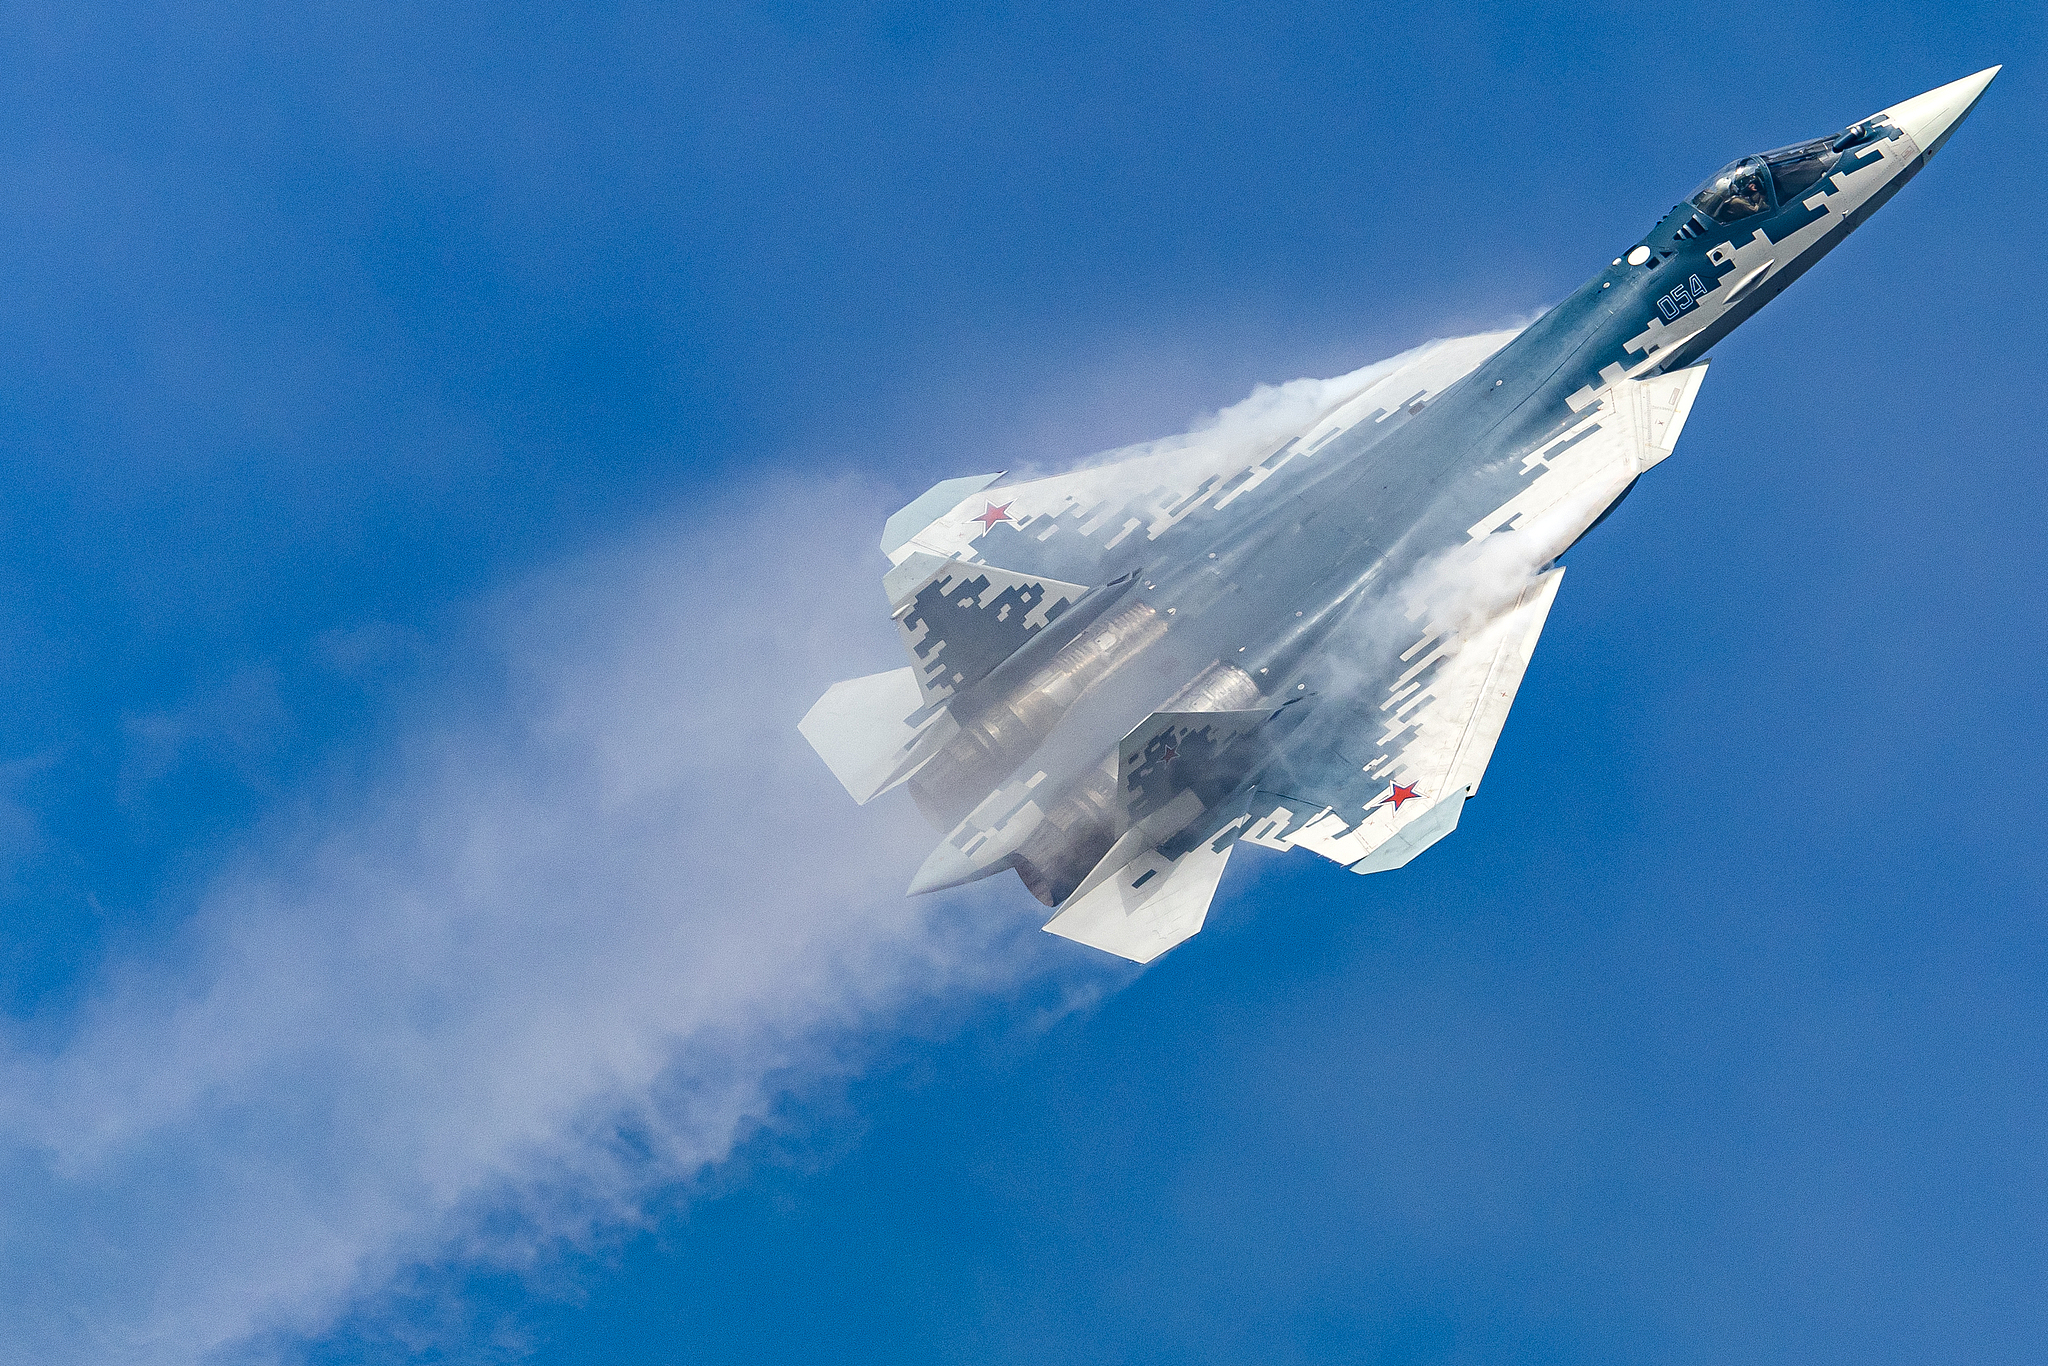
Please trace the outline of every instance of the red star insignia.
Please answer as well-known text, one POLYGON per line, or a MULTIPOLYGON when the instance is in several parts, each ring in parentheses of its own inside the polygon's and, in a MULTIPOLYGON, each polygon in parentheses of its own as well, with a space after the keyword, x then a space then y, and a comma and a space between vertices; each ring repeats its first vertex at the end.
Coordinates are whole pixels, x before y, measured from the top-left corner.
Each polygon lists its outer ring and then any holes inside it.
POLYGON ((1011 521, 1007 510, 1011 503, 1007 503, 999 507, 992 504, 987 505, 985 512, 972 520, 980 522, 984 527, 985 531, 998 523, 1011 521))
POLYGON ((1395 785, 1392 789, 1390 800, 1397 811, 1402 803, 1417 796, 1414 785, 1403 786, 1395 785))

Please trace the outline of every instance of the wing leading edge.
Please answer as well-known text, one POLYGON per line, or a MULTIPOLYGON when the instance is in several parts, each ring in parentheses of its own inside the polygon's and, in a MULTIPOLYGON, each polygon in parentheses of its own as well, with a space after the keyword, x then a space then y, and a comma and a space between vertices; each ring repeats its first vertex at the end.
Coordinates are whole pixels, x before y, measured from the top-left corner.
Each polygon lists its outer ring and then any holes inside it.
POLYGON ((1413 576, 1406 619, 1423 625, 1374 686, 1337 704, 1351 719, 1320 753, 1300 756, 1256 796, 1244 839, 1274 849, 1304 848, 1362 873, 1398 869, 1455 828, 1463 802, 1478 790, 1562 580, 1562 565, 1535 571, 1511 601, 1474 617, 1475 589, 1517 564, 1537 568, 1561 554, 1621 499, 1641 473, 1671 455, 1706 372, 1705 362, 1645 381, 1616 376, 1608 387, 1580 402, 1577 421, 1525 459, 1533 476, 1512 499, 1470 526, 1463 549, 1413 576))
POLYGON ((1227 513, 1272 478, 1299 462, 1312 462, 1340 443, 1378 440, 1398 429, 1417 410, 1515 337, 1513 330, 1433 342, 1336 380, 1317 382, 1296 401, 1295 384, 1262 393, 1222 415, 1214 427, 1187 436, 1109 451, 1081 470, 1007 484, 999 474, 940 483, 889 519, 882 548, 898 564, 915 554, 1000 564, 1016 572, 1096 584, 1132 570, 1147 557, 1146 546, 1186 519, 1227 513))

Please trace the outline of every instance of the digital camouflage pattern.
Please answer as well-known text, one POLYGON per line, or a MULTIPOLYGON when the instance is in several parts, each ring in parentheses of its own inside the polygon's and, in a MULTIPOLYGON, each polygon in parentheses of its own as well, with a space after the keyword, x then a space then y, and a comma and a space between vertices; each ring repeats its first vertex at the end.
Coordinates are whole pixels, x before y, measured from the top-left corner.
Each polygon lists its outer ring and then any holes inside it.
POLYGON ((1198 931, 1229 854, 1240 843, 1309 850, 1362 873, 1397 869, 1452 830, 1479 783, 1564 574, 1554 562, 1674 449, 1715 344, 1849 235, 1925 165, 1996 76, 1996 67, 1887 109, 1834 135, 1731 163, 1592 279, 1524 330, 1432 343, 1360 373, 1300 430, 1249 444, 1215 432, 1117 451, 1072 474, 1011 482, 995 474, 945 482, 890 519, 882 545, 894 565, 883 582, 913 667, 836 685, 804 719, 801 729, 858 801, 904 784, 944 836, 910 887, 925 892, 1011 869, 1056 913, 1045 928, 1143 963, 1198 931))

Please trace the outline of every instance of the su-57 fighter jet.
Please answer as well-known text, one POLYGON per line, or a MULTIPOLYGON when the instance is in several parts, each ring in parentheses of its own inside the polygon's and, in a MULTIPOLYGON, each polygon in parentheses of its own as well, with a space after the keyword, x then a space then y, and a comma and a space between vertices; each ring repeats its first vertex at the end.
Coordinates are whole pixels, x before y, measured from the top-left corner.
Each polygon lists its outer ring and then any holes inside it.
POLYGON ((994 474, 942 482, 886 521, 884 587, 911 667, 833 685, 799 727, 857 802, 904 784, 943 836, 908 888, 921 894, 1012 869, 1053 914, 1046 930, 1143 963, 1199 931, 1230 852, 1241 843, 1309 850, 1362 874, 1400 868, 1453 830, 1479 784, 1564 573, 1556 560, 1672 451, 1706 371, 1705 353, 1871 216, 1941 148, 1997 73, 1996 67, 1912 98, 1830 135, 1732 162, 1568 298, 1523 330, 1429 345, 1358 374, 1342 401, 1303 428, 1255 446, 1199 440, 1132 448, 1076 473, 1012 483, 994 474))

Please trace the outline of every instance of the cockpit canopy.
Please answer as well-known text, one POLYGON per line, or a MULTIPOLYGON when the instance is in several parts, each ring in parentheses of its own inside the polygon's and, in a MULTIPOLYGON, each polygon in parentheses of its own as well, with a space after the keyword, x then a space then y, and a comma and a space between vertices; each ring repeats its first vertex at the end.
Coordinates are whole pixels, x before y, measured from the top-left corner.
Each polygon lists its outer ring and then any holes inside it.
POLYGON ((1833 169, 1845 151, 1871 138, 1874 131, 1868 123, 1855 125, 1834 136, 1792 145, 1733 162, 1708 179, 1690 199, 1702 215, 1724 224, 1794 203, 1833 169))
POLYGON ((1772 209, 1768 187, 1771 176, 1763 157, 1751 157, 1732 163, 1707 181, 1692 197, 1692 203, 1705 216, 1724 225, 1772 209))

